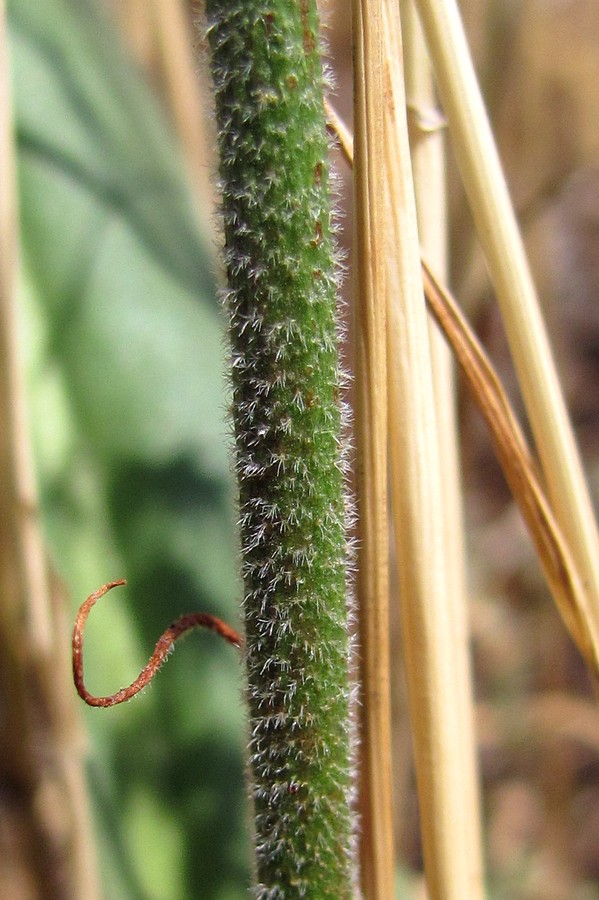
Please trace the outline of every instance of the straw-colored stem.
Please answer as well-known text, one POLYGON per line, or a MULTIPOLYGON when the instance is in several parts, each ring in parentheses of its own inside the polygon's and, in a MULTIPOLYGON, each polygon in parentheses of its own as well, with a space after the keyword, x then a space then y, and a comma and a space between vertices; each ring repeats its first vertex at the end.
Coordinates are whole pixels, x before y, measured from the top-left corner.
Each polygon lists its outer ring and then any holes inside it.
MULTIPOLYGON (((80 750, 80 737, 73 720, 73 705, 63 644, 59 639, 61 609, 50 588, 45 550, 40 528, 33 462, 27 423, 26 394, 16 295, 19 249, 13 137, 4 0, 0 1, 0 469, 3 478, 0 493, 0 688, 2 711, 0 733, 4 779, 11 783, 10 795, 3 807, 8 829, 16 828, 11 837, 18 842, 19 855, 32 848, 27 878, 38 881, 39 895, 97 897, 94 857, 80 750), (60 814, 57 820, 56 798, 60 798, 60 814)), ((10 890, 0 874, 0 893, 10 890)))
POLYGON ((471 804, 467 792, 460 732, 464 725, 463 676, 455 649, 454 603, 447 598, 450 568, 443 517, 438 515, 444 501, 427 317, 424 301, 401 62, 401 33, 397 6, 390 0, 386 8, 385 27, 389 49, 385 63, 385 176, 388 186, 389 221, 385 232, 388 261, 388 362, 393 516, 398 567, 410 712, 412 721, 427 883, 431 898, 472 898, 480 895, 479 867, 471 865, 472 839, 471 804))
POLYGON ((595 520, 578 453, 559 384, 535 290, 472 63, 458 9, 455 0, 416 0, 436 75, 437 84, 447 118, 457 160, 496 292, 555 515, 576 562, 588 595, 586 612, 595 643, 599 637, 599 545, 595 520))
MULTIPOLYGON (((460 735, 466 792, 465 801, 470 807, 467 823, 470 828, 470 860, 473 884, 482 892, 483 867, 480 825, 480 803, 469 639, 470 635, 465 570, 464 531, 461 484, 459 469, 459 449, 454 366, 451 351, 436 324, 429 318, 429 331, 443 490, 443 502, 438 512, 444 526, 447 555, 447 596, 453 628, 457 668, 456 700, 462 704, 462 724, 460 735)), ((445 171, 445 132, 443 119, 438 111, 430 61, 413 0, 401 0, 400 5, 404 44, 404 62, 411 155, 420 245, 425 256, 442 279, 447 279, 447 221, 445 171)))
POLYGON ((383 74, 383 6, 379 0, 353 0, 354 43, 355 192, 356 214, 356 431, 357 495, 359 519, 358 593, 362 696, 360 731, 360 809, 362 820, 361 857, 362 890, 366 900, 386 900, 393 895, 393 845, 391 791, 388 581, 387 448, 385 264, 386 196, 384 180, 383 74))
MULTIPOLYGON (((462 369, 466 383, 491 432, 499 461, 534 542, 548 583, 565 624, 587 663, 593 678, 598 685, 598 649, 590 630, 584 589, 569 546, 565 541, 548 500, 534 460, 521 431, 506 394, 484 351, 448 290, 432 271, 426 259, 421 258, 425 294, 429 309, 441 327, 444 335, 462 369)), ((328 111, 330 127, 338 137, 342 151, 351 165, 353 161, 352 137, 329 104, 328 111)))
POLYGON ((587 663, 595 684, 599 684, 598 671, 597 647, 593 641, 585 611, 585 597, 580 578, 570 548, 564 539, 544 490, 537 468, 502 386, 483 349, 449 293, 436 279, 424 259, 423 262, 424 287, 429 307, 442 328, 462 369, 467 384, 491 432, 497 456, 513 495, 520 509, 536 548, 546 579, 565 624, 587 663))
POLYGON ((215 141, 211 132, 207 137, 206 131, 211 129, 210 116, 204 113, 208 105, 202 94, 202 85, 197 76, 191 37, 191 28, 183 0, 113 0, 114 12, 119 19, 129 44, 138 60, 149 69, 172 119, 187 164, 188 176, 195 191, 198 210, 204 215, 208 203, 208 220, 215 205, 215 194, 211 178, 212 158, 208 148, 215 141))
MULTIPOLYGON (((207 136, 207 124, 211 120, 205 113, 208 104, 202 96, 201 85, 197 76, 190 33, 190 28, 183 0, 152 0, 152 14, 155 24, 155 38, 164 92, 185 156, 191 181, 197 192, 198 208, 205 214, 206 203, 214 206, 215 199, 212 178, 212 158, 208 150, 213 138, 212 132, 207 136)), ((213 213, 211 209, 206 219, 213 213)))

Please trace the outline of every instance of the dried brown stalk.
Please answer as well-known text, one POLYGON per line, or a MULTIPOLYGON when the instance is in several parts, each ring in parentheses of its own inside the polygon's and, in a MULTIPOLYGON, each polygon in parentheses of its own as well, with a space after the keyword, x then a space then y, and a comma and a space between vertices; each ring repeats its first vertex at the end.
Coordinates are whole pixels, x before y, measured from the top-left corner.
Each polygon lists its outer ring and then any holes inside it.
POLYGON ((430 54, 453 148, 497 299, 539 458, 553 515, 560 529, 584 589, 577 599, 594 646, 590 654, 594 659, 599 653, 599 537, 593 508, 551 350, 541 310, 469 50, 457 0, 415 0, 430 54))
POLYGON ((234 646, 241 647, 241 638, 235 630, 215 616, 205 613, 193 613, 182 616, 166 629, 157 642, 152 656, 137 678, 129 685, 110 695, 104 696, 93 696, 85 687, 83 671, 83 648, 85 624, 92 608, 100 598, 115 587, 126 584, 126 580, 118 580, 104 585, 90 595, 79 608, 73 629, 72 644, 72 661, 74 682, 79 696, 91 707, 110 707, 127 701, 148 685, 171 651, 175 641, 196 627, 202 627, 214 631, 234 646))
POLYGON ((187 167, 187 174, 194 189, 197 208, 203 217, 207 203, 210 210, 216 205, 213 183, 210 176, 213 160, 209 149, 214 143, 211 116, 205 113, 208 107, 203 88, 204 79, 198 79, 187 3, 182 0, 111 0, 115 17, 134 56, 148 72, 169 113, 181 146, 187 167))
MULTIPOLYGON (((570 549, 558 525, 539 473, 503 387, 488 358, 448 290, 432 272, 426 261, 421 260, 426 301, 450 344, 463 372, 472 395, 491 431, 500 464, 536 547, 545 576, 563 621, 584 658, 595 680, 599 681, 599 657, 587 620, 584 588, 570 549)), ((338 136, 341 149, 351 166, 353 157, 351 139, 347 130, 329 103, 327 112, 330 128, 338 136)))
POLYGON ((64 611, 63 598, 51 580, 42 533, 27 415, 27 400, 17 298, 19 262, 18 217, 4 0, 0 1, 0 469, 3 478, 0 493, 0 733, 0 897, 99 897, 92 832, 86 793, 81 736, 65 674, 64 645, 61 640, 64 611))
POLYGON ((354 55, 354 118, 356 125, 356 164, 354 185, 356 217, 356 357, 355 420, 359 530, 358 574, 356 587, 359 615, 361 707, 360 712, 360 774, 359 791, 361 819, 360 860, 362 892, 367 899, 392 897, 394 876, 391 790, 391 727, 390 723, 388 531, 386 337, 386 251, 380 237, 385 231, 387 209, 384 179, 384 127, 382 107, 383 89, 383 2, 353 1, 354 55))
POLYGON ((459 736, 463 731, 468 699, 464 686, 456 598, 447 596, 456 589, 451 558, 457 550, 447 539, 445 516, 447 506, 429 332, 430 328, 423 296, 418 225, 413 176, 413 161, 408 135, 401 28, 397 3, 386 3, 385 34, 385 170, 383 174, 389 211, 386 231, 377 236, 386 248, 388 271, 388 371, 390 455, 394 546, 396 551, 405 666, 419 800, 425 872, 429 894, 436 900, 456 900, 480 896, 480 865, 473 858, 472 811, 467 784, 468 765, 459 736))
POLYGON ((564 622, 595 678, 599 678, 598 658, 585 615, 583 586, 570 550, 557 523, 542 482, 541 477, 501 383, 482 347, 473 333, 448 290, 439 283, 424 260, 422 260, 423 277, 426 297, 431 311, 443 330, 460 365, 472 394, 492 434, 496 452, 504 474, 529 530, 549 586, 564 622))
MULTIPOLYGON (((484 869, 482 847, 480 784, 472 673, 470 613, 466 573, 466 562, 455 365, 451 349, 435 321, 429 316, 429 334, 441 474, 443 488, 438 511, 442 524, 446 554, 445 565, 446 603, 453 636, 452 640, 455 663, 453 671, 452 702, 460 705, 459 721, 460 763, 464 794, 462 824, 467 828, 468 856, 470 871, 470 900, 484 896, 484 869)), ((399 0, 403 34, 407 116, 420 248, 440 277, 447 281, 448 261, 448 227, 446 173, 446 123, 438 109, 432 67, 413 0, 399 0)))

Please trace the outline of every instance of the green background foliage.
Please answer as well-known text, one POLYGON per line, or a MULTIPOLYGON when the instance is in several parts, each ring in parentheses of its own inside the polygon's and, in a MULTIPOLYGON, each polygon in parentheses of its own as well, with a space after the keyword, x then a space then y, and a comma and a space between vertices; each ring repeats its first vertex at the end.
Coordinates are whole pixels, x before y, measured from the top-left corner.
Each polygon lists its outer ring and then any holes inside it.
MULTIPOLYGON (((238 596, 233 504, 229 473, 221 320, 209 237, 202 233, 192 206, 182 160, 163 110, 120 45, 117 35, 93 0, 12 0, 9 12, 23 253, 23 300, 31 389, 32 420, 46 534, 54 568, 66 586, 74 608, 101 583, 126 575, 130 586, 112 595, 92 614, 86 648, 87 681, 91 691, 107 694, 134 678, 162 629, 179 614, 201 608, 236 623, 238 596)), ((106 712, 82 709, 89 735, 89 774, 106 896, 123 898, 244 897, 248 868, 243 790, 243 722, 240 669, 236 652, 207 634, 189 639, 154 685, 136 702, 106 712)))

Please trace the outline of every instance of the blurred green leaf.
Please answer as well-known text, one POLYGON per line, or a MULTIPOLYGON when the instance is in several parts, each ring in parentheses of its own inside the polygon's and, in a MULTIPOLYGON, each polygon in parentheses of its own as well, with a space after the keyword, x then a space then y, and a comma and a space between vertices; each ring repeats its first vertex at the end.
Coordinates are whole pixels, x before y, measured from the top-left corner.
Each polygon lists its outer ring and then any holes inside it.
POLYGON ((162 460, 183 446, 203 445, 209 461, 223 473, 220 327, 215 310, 215 287, 209 256, 202 241, 182 171, 181 157, 154 99, 120 49, 112 31, 92 3, 55 0, 43 4, 19 0, 11 8, 16 125, 19 144, 23 235, 28 262, 52 314, 53 336, 73 374, 72 390, 91 426, 100 451, 136 453, 140 445, 162 460), (106 418, 113 420, 114 429, 106 428, 106 418), (94 405, 86 402, 93 391, 94 405))
MULTIPOLYGON (((31 308, 28 320, 36 325, 33 404, 45 518, 56 566, 73 592, 75 605, 101 582, 127 575, 130 586, 93 613, 87 645, 86 668, 90 689, 106 694, 136 675, 163 627, 177 615, 200 607, 235 621, 237 587, 232 504, 227 462, 222 337, 211 258, 191 203, 181 158, 160 105, 119 43, 117 33, 94 0, 13 0, 9 7, 23 245, 31 308)), ((242 779, 243 719, 238 658, 233 650, 207 634, 186 642, 153 688, 133 705, 101 713, 87 711, 93 752, 90 771, 99 825, 106 896, 123 898, 152 896, 230 898, 246 895, 247 857, 242 779), (158 859, 162 882, 154 875, 158 859)))

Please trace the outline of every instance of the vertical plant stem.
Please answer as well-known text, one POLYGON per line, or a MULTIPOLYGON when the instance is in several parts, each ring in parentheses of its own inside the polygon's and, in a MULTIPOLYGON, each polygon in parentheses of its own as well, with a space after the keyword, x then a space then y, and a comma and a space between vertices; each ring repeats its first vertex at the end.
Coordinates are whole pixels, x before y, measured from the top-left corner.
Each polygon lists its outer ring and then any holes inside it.
POLYGON ((390 227, 386 232, 389 263, 388 308, 388 363, 393 511, 410 713, 412 722, 427 885, 431 899, 456 900, 478 896, 480 888, 472 877, 471 805, 467 796, 460 735, 464 717, 463 677, 455 645, 455 602, 446 597, 452 575, 442 510, 444 499, 427 318, 424 302, 417 223, 406 116, 402 64, 402 40, 397 3, 388 0, 384 24, 389 48, 385 68, 385 131, 386 173, 389 189, 390 227))
MULTIPOLYGON (((462 763, 466 790, 465 803, 470 809, 465 821, 470 827, 470 863, 472 884, 471 897, 481 896, 483 879, 482 844, 480 824, 481 813, 469 639, 470 635, 465 567, 464 530, 461 483, 459 471, 459 441, 454 367, 452 353, 437 325, 429 317, 429 330, 443 493, 443 502, 438 512, 443 521, 445 546, 447 553, 447 601, 453 626, 453 637, 458 665, 456 671, 456 701, 462 704, 461 727, 459 737, 462 744, 462 763)), ((410 132, 410 142, 420 244, 422 252, 442 279, 447 279, 447 221, 445 171, 444 122, 438 110, 431 65, 413 0, 402 0, 400 5, 404 44, 406 92, 410 132)))
POLYGON ((556 518, 575 559, 587 592, 587 616, 596 646, 599 638, 599 545, 595 520, 578 453, 567 414, 538 301, 469 52, 456 0, 416 0, 432 59, 441 98, 448 119, 455 152, 498 300, 556 518))
POLYGON ((380 1, 353 0, 354 79, 356 252, 356 446, 359 529, 358 599, 361 670, 360 751, 361 871, 363 893, 367 900, 385 900, 393 895, 393 849, 389 663, 387 449, 386 319, 385 233, 387 224, 384 159, 383 90, 383 8, 380 1))
POLYGON ((341 378, 336 335, 336 291, 323 94, 316 5, 312 0, 208 0, 209 39, 215 85, 232 356, 233 411, 239 488, 250 738, 249 774, 255 813, 256 896, 266 898, 350 898, 354 866, 350 806, 350 711, 344 475, 339 394, 341 378))
POLYGON ((52 596, 40 523, 32 453, 27 422, 26 393, 16 294, 19 254, 18 223, 5 10, 4 0, 0 1, 0 469, 3 478, 0 493, 0 702, 3 714, 0 721, 2 853, 10 843, 9 857, 21 857, 22 872, 14 858, 0 868, 0 893, 9 897, 20 883, 28 896, 98 897, 93 852, 80 751, 80 735, 74 723, 73 698, 69 686, 68 665, 58 598, 52 596))
POLYGON ((206 106, 201 85, 197 77, 186 4, 183 0, 125 0, 114 0, 114 13, 120 20, 122 29, 135 55, 148 69, 171 116, 187 165, 187 176, 195 189, 199 212, 203 215, 212 216, 214 199, 214 186, 210 178, 211 159, 208 149, 213 139, 209 117, 200 114, 206 106))

